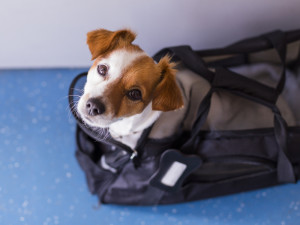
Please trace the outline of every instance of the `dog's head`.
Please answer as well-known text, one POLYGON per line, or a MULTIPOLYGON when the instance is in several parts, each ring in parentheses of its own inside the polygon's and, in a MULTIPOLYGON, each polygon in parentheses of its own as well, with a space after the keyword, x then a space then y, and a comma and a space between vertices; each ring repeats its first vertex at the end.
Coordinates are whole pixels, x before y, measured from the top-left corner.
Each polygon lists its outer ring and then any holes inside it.
POLYGON ((183 107, 183 102, 180 90, 176 84, 175 75, 176 71, 173 68, 173 63, 170 63, 170 58, 166 56, 157 63, 136 45, 132 44, 136 36, 131 30, 121 30, 114 32, 102 29, 87 33, 87 43, 91 52, 94 62, 88 73, 87 80, 84 88, 84 92, 79 101, 77 109, 82 119, 89 125, 99 127, 107 127, 112 123, 120 119, 138 114, 142 112, 148 104, 152 104, 152 110, 169 111, 183 107))

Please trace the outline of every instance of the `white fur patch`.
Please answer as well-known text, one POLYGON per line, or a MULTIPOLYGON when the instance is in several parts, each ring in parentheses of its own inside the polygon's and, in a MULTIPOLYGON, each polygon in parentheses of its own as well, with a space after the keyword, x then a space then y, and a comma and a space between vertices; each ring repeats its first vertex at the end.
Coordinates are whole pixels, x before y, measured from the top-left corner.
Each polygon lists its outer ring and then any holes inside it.
POLYGON ((117 140, 126 144, 133 149, 135 148, 138 140, 144 129, 148 127, 155 122, 162 112, 160 111, 153 111, 152 108, 152 102, 150 102, 143 112, 130 117, 124 118, 116 122, 112 123, 109 127, 110 132, 113 138, 117 140))

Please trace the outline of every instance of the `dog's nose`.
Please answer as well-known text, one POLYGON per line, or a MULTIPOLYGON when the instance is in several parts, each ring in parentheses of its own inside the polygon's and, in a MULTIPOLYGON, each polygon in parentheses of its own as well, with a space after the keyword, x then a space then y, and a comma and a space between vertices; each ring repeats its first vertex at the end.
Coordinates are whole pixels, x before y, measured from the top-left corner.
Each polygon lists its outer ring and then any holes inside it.
POLYGON ((86 104, 86 109, 89 115, 92 116, 96 116, 104 113, 105 112, 105 108, 104 104, 98 99, 96 98, 92 98, 88 100, 86 104))

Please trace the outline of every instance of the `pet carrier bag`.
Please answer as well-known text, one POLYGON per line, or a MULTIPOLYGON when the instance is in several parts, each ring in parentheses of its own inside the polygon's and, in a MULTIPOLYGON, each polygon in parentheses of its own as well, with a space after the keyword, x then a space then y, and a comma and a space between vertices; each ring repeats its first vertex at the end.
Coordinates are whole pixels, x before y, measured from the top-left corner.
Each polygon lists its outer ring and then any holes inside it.
MULTIPOLYGON (((299 70, 300 58, 300 30, 286 32, 276 31, 253 38, 246 39, 224 48, 198 51, 194 51, 188 46, 182 46, 166 48, 157 53, 153 58, 157 61, 167 53, 179 64, 189 70, 209 83, 209 89, 201 101, 196 107, 193 122, 189 129, 178 126, 173 135, 161 138, 151 135, 158 121, 152 126, 144 131, 135 149, 117 141, 110 136, 107 130, 95 129, 84 124, 76 112, 76 103, 85 83, 87 73, 80 74, 72 82, 69 91, 69 98, 70 108, 77 121, 76 139, 77 143, 76 157, 85 175, 90 192, 97 195, 102 203, 137 205, 149 205, 177 203, 219 196, 286 183, 294 183, 299 179, 300 165, 300 84, 299 70), (214 129, 206 129, 204 125, 211 112, 213 96, 224 96, 229 95, 238 102, 242 99, 251 104, 257 104, 267 109, 270 113, 268 119, 272 118, 272 125, 268 127, 259 126, 251 127, 252 122, 262 118, 256 115, 243 115, 242 119, 248 122, 249 127, 243 127, 241 121, 232 128, 223 128, 218 126, 214 129), (277 84, 272 86, 253 80, 250 74, 255 74, 259 68, 266 68, 263 73, 274 70, 273 76, 277 84), (283 98, 286 104, 283 109, 293 114, 293 122, 287 122, 277 106, 278 98, 283 98), (102 169, 101 162, 104 156, 109 169, 102 169)), ((238 109, 232 120, 239 117, 238 109)))

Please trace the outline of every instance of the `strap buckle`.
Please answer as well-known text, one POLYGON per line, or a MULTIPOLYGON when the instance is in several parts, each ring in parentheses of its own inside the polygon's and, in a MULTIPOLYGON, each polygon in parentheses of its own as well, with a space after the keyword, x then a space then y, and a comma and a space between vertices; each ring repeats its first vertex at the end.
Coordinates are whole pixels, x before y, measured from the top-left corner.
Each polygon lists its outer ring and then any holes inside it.
POLYGON ((124 150, 120 150, 116 149, 115 150, 110 152, 103 155, 102 155, 100 163, 102 168, 106 170, 108 170, 113 173, 117 173, 119 170, 123 168, 126 163, 128 163, 129 160, 133 161, 137 158, 138 154, 138 152, 137 151, 133 149, 131 154, 124 150))
POLYGON ((138 152, 134 149, 131 151, 133 151, 130 157, 130 160, 132 160, 138 156, 138 152))

